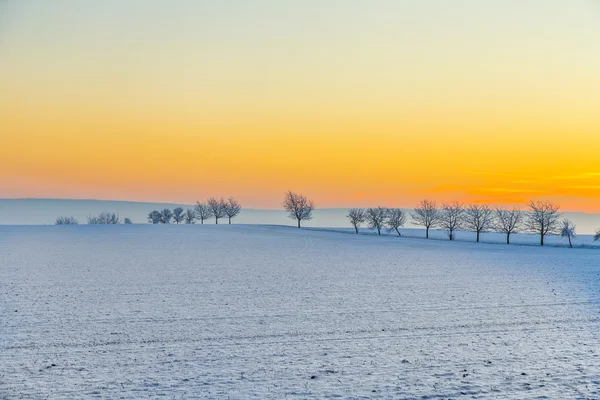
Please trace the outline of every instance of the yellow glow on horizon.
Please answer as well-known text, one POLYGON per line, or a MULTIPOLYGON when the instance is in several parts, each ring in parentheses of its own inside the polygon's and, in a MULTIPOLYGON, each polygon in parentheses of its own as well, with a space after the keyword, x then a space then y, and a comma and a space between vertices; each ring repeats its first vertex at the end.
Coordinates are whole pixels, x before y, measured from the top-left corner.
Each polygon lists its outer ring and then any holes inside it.
MULTIPOLYGON (((261 12, 278 14, 267 26, 253 24, 264 15, 236 15, 231 25, 201 24, 169 9, 163 12, 172 14, 168 39, 143 28, 159 14, 149 14, 135 23, 139 31, 117 22, 112 33, 103 30, 111 20, 83 7, 78 18, 89 19, 91 28, 57 12, 53 19, 41 12, 34 14, 50 33, 39 35, 37 25, 17 24, 0 46, 0 197, 57 197, 189 202, 212 195, 236 196, 249 207, 278 208, 284 190, 304 191, 323 207, 370 205, 411 206, 423 198, 520 205, 533 197, 560 201, 564 209, 600 212, 600 119, 598 111, 600 56, 600 33, 583 8, 554 5, 535 21, 497 5, 494 13, 472 1, 467 14, 454 10, 464 21, 459 26, 440 9, 439 15, 418 5, 390 4, 390 10, 367 9, 361 2, 348 2, 342 21, 337 9, 315 2, 340 32, 306 14, 289 13, 286 6, 261 12), (481 27, 482 17, 493 25, 505 20, 514 30, 481 27), (411 11, 416 19, 396 24, 396 18, 411 11), (556 27, 555 22, 569 17, 572 25, 556 27), (366 25, 358 31, 354 21, 364 17, 366 25), (431 29, 433 17, 440 32, 431 29)), ((221 5, 190 2, 190 8, 203 6, 222 18, 232 12, 221 5)), ((31 3, 28 8, 44 7, 31 3)))

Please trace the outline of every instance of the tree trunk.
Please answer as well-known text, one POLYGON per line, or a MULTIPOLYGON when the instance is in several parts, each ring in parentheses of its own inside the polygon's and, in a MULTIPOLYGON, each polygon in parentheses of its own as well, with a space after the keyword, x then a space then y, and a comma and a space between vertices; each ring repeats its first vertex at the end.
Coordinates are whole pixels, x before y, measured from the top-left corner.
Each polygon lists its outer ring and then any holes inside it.
POLYGON ((398 236, 401 236, 401 234, 398 229, 399 228, 395 228, 396 232, 397 232, 398 236))
POLYGON ((572 246, 571 237, 569 234, 568 237, 570 248, 574 247, 572 246))
POLYGON ((480 241, 480 233, 481 232, 477 231, 477 235, 476 242, 479 243, 480 241))
POLYGON ((544 235, 542 232, 540 235, 541 239, 540 240, 540 245, 543 246, 544 246, 544 235))
POLYGON ((378 235, 381 235, 381 228, 379 227, 377 228, 378 232, 378 235))
POLYGON ((355 224, 354 228, 355 226, 355 230, 358 235, 358 228, 355 224))
POLYGON ((301 226, 301 221, 302 220, 298 219, 298 223, 297 227, 300 228, 301 226))
POLYGON ((430 238, 429 237, 429 227, 426 227, 426 239, 430 238))
POLYGON ((218 224, 218 219, 219 218, 215 217, 215 224, 218 224))
POLYGON ((229 224, 231 224, 231 217, 229 217, 229 224))
POLYGON ((204 220, 204 219, 202 217, 201 222, 202 225, 204 220))
POLYGON ((510 244, 510 233, 511 232, 507 233, 506 243, 509 244, 510 244))
POLYGON ((449 234, 449 240, 452 241, 453 239, 453 231, 451 230, 449 234))

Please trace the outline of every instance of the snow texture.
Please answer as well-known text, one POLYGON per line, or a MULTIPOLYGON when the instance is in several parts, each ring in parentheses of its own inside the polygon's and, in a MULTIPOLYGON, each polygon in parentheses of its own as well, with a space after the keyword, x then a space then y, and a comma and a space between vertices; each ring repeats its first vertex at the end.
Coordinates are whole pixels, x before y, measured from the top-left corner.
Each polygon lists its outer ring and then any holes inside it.
POLYGON ((100 398, 297 399, 508 398, 600 398, 600 250, 576 249, 458 242, 364 235, 286 227, 225 225, 159 226, 146 225, 84 226, 0 227, 0 398, 100 398))

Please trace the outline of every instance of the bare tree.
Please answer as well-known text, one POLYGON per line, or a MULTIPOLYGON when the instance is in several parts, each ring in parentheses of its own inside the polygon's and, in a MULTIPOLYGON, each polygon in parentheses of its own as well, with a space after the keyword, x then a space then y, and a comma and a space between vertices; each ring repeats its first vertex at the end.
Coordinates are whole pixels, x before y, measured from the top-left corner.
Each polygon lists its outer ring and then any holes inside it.
POLYGON ((231 197, 225 202, 224 203, 224 211, 229 220, 229 224, 231 224, 231 219, 237 216, 241 211, 241 206, 239 202, 232 197, 231 197))
POLYGON ((215 224, 218 224, 218 220, 226 216, 225 211, 225 202, 223 198, 219 200, 213 197, 213 198, 208 199, 207 204, 210 210, 212 215, 215 219, 215 224))
POLYGON ((560 232, 559 222, 561 215, 559 212, 560 207, 558 205, 545 201, 530 201, 530 210, 527 215, 526 222, 527 229, 534 233, 540 234, 540 245, 543 246, 545 237, 548 234, 555 234, 560 232))
POLYGON ((306 220, 312 219, 312 214, 315 208, 314 203, 303 195, 301 195, 290 191, 286 192, 284 200, 282 204, 283 208, 288 212, 290 218, 297 220, 297 225, 299 229, 301 226, 301 221, 306 220))
POLYGON ((125 219, 124 217, 124 224, 132 224, 132 220, 131 219, 126 217, 125 219))
POLYGON ((456 202, 451 203, 443 203, 440 215, 439 226, 446 231, 451 241, 455 239, 454 232, 463 228, 464 226, 464 208, 462 203, 456 202))
POLYGON ((358 235, 358 229, 362 223, 364 223, 366 219, 366 214, 364 209, 362 208, 353 208, 348 211, 347 216, 348 219, 355 229, 355 230, 358 235))
POLYGON ((196 218, 196 213, 193 209, 189 209, 189 207, 186 211, 184 216, 186 225, 187 224, 195 224, 196 218))
POLYGON ((440 211, 437 207, 435 201, 424 200, 420 202, 419 206, 415 208, 413 213, 411 215, 414 224, 417 225, 424 226, 426 230, 426 238, 429 238, 429 232, 430 228, 436 227, 440 221, 440 211))
POLYGON ((175 223, 178 224, 184 220, 184 211, 182 207, 178 207, 173 210, 173 214, 172 218, 175 223))
POLYGON ((572 249, 572 238, 574 239, 576 236, 576 228, 575 224, 571 221, 567 219, 562 220, 561 234, 560 232, 561 237, 567 237, 569 242, 569 245, 572 249))
POLYGON ((396 208, 389 208, 387 214, 386 223, 389 231, 394 230, 397 232, 398 236, 403 236, 399 230, 400 227, 403 227, 406 221, 406 213, 402 209, 396 208))
POLYGON ((120 220, 119 216, 115 213, 106 212, 102 212, 97 216, 89 216, 87 220, 88 225, 89 224, 119 224, 120 220))
POLYGON ((511 234, 516 233, 520 230, 523 220, 523 214, 519 208, 515 207, 513 209, 509 210, 497 208, 495 212, 496 216, 495 229, 505 234, 506 234, 506 243, 510 245, 510 238, 511 234))
POLYGON ((160 222, 164 224, 170 224, 171 221, 173 217, 173 213, 170 209, 166 208, 161 211, 161 215, 160 222))
POLYGON ((480 242, 480 233, 488 231, 493 227, 494 217, 492 209, 487 205, 482 205, 472 204, 474 205, 469 205, 465 211, 464 218, 464 224, 465 228, 476 232, 476 241, 480 242))
POLYGON ((55 222, 55 225, 76 225, 79 223, 78 222, 74 217, 70 216, 61 216, 57 218, 55 222))
POLYGON ((154 210, 148 214, 148 221, 153 224, 159 224, 161 221, 162 217, 161 213, 157 210, 154 210))
POLYGON ((210 218, 213 216, 211 208, 205 203, 203 203, 197 202, 197 206, 196 204, 195 209, 197 219, 201 221, 201 224, 203 224, 205 220, 210 218))
POLYGON ((370 229, 376 229, 379 235, 381 235, 381 230, 385 225, 388 213, 388 209, 380 206, 375 208, 368 208, 366 211, 366 220, 370 229))
POLYGON ((598 229, 595 233, 594 237, 594 241, 596 241, 600 240, 600 229, 598 229))

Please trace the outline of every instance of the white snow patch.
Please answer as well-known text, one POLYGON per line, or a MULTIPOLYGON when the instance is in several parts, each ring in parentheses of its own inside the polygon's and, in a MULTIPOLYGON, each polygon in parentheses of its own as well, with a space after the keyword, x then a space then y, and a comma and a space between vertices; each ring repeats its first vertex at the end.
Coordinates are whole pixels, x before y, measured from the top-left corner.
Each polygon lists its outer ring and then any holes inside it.
POLYGON ((600 398, 600 281, 600 252, 596 249, 546 248, 371 236, 273 226, 176 226, 124 225, 120 226, 0 227, 0 398, 141 398, 145 397, 263 399, 298 398, 490 398, 600 398))

